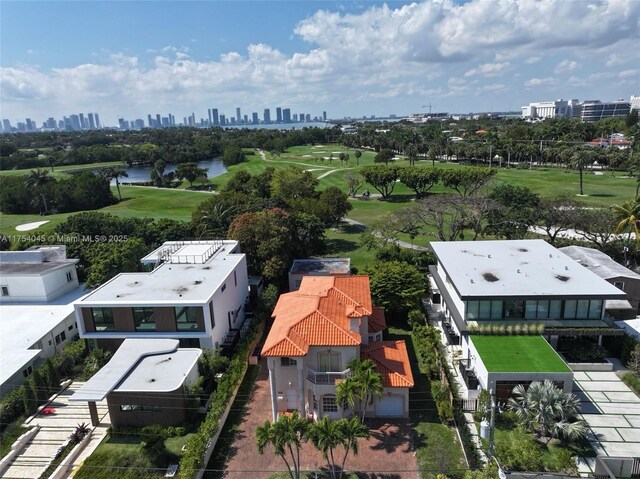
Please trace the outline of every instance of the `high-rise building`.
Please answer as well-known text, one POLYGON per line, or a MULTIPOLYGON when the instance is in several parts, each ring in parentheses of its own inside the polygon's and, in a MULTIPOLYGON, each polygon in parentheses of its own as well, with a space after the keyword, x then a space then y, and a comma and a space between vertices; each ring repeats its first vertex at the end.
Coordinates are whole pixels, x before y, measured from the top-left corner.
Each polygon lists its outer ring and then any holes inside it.
POLYGON ((56 121, 53 117, 49 117, 47 121, 45 122, 46 128, 54 130, 57 129, 56 121))
POLYGON ((129 125, 127 121, 126 122, 123 118, 119 118, 118 121, 120 131, 121 130, 125 130, 129 129, 129 125))
POLYGON ((238 124, 241 123, 242 119, 241 114, 241 109, 242 108, 238 107, 236 109, 236 121, 238 124))
POLYGON ((140 119, 136 119, 134 122, 134 128, 138 130, 140 130, 144 128, 144 120, 140 119))
POLYGON ((212 121, 214 126, 218 126, 220 123, 219 113, 217 108, 213 108, 212 111, 212 121))
POLYGON ((64 130, 65 128, 65 124, 64 120, 59 120, 58 123, 58 129, 60 130, 64 130))
POLYGON ((36 130, 36 124, 30 118, 26 118, 25 124, 26 126, 26 131, 31 132, 36 130))
POLYGON ((279 107, 277 107, 276 110, 276 122, 278 123, 282 123, 282 109, 279 107))
POLYGON ((300 122, 304 122, 305 118, 305 114, 304 113, 300 113, 298 117, 300 122))
POLYGON ((270 110, 269 108, 265 108, 263 114, 263 120, 265 124, 270 124, 271 122, 270 114, 270 110))
POLYGON ((307 122, 311 122, 311 116, 310 114, 306 114, 306 115, 305 121, 307 122))
POLYGON ((322 113, 323 122, 324 120, 326 123, 327 119, 327 113, 328 112, 324 111, 322 113))
POLYGON ((150 114, 147 115, 148 124, 149 128, 153 128, 154 126, 154 121, 150 114))
POLYGON ((89 125, 89 129, 93 130, 97 127, 96 126, 93 113, 89 113, 88 116, 89 125))
POLYGON ((581 120, 585 122, 594 122, 604 118, 617 117, 629 115, 631 108, 630 102, 623 100, 604 102, 597 100, 594 101, 584 101, 581 105, 581 120))
POLYGON ((77 131, 81 130, 80 119, 78 115, 74 114, 73 114, 69 116, 71 124, 72 129, 77 131))
POLYGON ((161 116, 160 114, 156 114, 156 125, 158 128, 162 127, 162 123, 161 116))
POLYGON ((2 122, 4 131, 6 132, 10 132, 12 131, 12 127, 9 119, 3 119, 2 122))
POLYGON ((94 113, 95 118, 96 128, 100 129, 102 126, 100 122, 98 113, 94 113))
POLYGON ((282 121, 286 124, 291 123, 291 112, 289 108, 286 108, 282 110, 282 114, 283 116, 282 121))
POLYGON ((81 129, 88 129, 88 124, 85 124, 85 120, 86 121, 83 113, 79 113, 79 118, 81 129))
POLYGON ((224 114, 220 114, 219 117, 219 125, 222 126, 226 126, 226 118, 224 114))
POLYGON ((567 100, 559 99, 560 100, 550 101, 535 102, 521 108, 522 118, 537 119, 541 119, 561 117, 571 117, 572 109, 567 100))
POLYGON ((212 125, 212 113, 211 109, 208 109, 208 115, 209 121, 209 125, 212 125))
POLYGON ((633 96, 633 94, 630 98, 631 111, 632 110, 640 110, 640 96, 633 96))
POLYGON ((258 112, 253 112, 252 115, 252 124, 259 124, 258 112))

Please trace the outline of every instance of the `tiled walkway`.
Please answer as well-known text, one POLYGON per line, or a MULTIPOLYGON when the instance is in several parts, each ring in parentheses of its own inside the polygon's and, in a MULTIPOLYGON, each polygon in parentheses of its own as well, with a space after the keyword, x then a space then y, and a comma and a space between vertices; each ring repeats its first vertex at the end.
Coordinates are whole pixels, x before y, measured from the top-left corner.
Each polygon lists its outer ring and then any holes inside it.
POLYGON ((582 402, 582 416, 589 426, 591 431, 589 439, 597 455, 615 457, 640 457, 640 400, 619 378, 615 372, 574 372, 574 392, 582 402))
MULTIPOLYGON (((283 461, 269 449, 262 455, 258 454, 256 445, 255 434, 256 427, 271 419, 271 410, 269 393, 268 372, 263 358, 261 368, 242 422, 239 426, 234 437, 228 439, 233 441, 226 464, 215 465, 225 469, 225 479, 259 479, 266 478, 275 472, 287 470, 283 461)), ((373 479, 415 479, 419 477, 411 439, 411 428, 408 420, 400 419, 389 421, 378 420, 368 423, 372 428, 370 440, 359 442, 359 455, 348 457, 345 469, 357 471, 376 471, 361 477, 369 477, 373 479)), ((307 470, 321 468, 326 463, 321 456, 310 444, 306 444, 301 452, 302 468, 307 470)), ((338 456, 341 460, 343 451, 339 449, 338 456)))
MULTIPOLYGON (((42 427, 1 477, 8 479, 32 479, 40 474, 52 461, 52 457, 59 447, 63 445, 78 424, 84 422, 90 425, 90 417, 87 403, 69 403, 68 398, 84 383, 74 382, 57 396, 48 406, 56 411, 52 414, 46 415, 38 414, 24 425, 28 427, 38 424, 42 427)), ((108 420, 106 402, 98 403, 98 412, 100 417, 106 416, 108 420)))

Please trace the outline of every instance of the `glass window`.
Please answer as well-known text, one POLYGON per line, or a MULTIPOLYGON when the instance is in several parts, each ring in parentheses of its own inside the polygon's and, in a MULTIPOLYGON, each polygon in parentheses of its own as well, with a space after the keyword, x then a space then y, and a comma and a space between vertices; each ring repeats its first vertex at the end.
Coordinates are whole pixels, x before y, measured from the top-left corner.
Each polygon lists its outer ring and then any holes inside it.
POLYGON ((281 366, 296 366, 297 363, 296 360, 288 357, 282 357, 281 360, 281 366))
POLYGON ((175 311, 176 327, 177 331, 198 331, 197 316, 197 307, 175 307, 175 311))
POLYGON ((537 314, 537 301, 533 300, 527 300, 525 303, 526 310, 525 311, 525 318, 528 319, 535 319, 537 314))
POLYGON ((2 286, 1 288, 2 294, 1 292, 2 296, 9 296, 9 291, 7 286, 2 286))
POLYGON ((215 318, 214 311, 213 302, 210 302, 209 305, 210 317, 211 327, 212 331, 215 327, 215 318))
POLYGON ((576 318, 580 319, 584 319, 588 318, 589 314, 588 315, 589 309, 589 300, 578 300, 576 316, 576 318))
POLYGON ((602 314, 602 300, 591 300, 590 302, 589 313, 589 319, 600 319, 602 314))
POLYGON ((322 397, 323 412, 338 412, 338 408, 336 400, 336 397, 331 395, 327 395, 322 397))
POLYGON ((234 271, 234 286, 238 287, 237 286, 237 274, 235 270, 234 271))
POLYGON ((73 276, 71 272, 67 272, 66 275, 67 282, 71 282, 73 280, 73 276))
POLYGON ((549 318, 549 301, 547 300, 538 300, 537 303, 537 318, 540 319, 545 319, 549 318))
POLYGON ((320 372, 336 372, 340 371, 340 352, 331 352, 327 351, 318 353, 318 368, 320 372))
POLYGON ((624 282, 614 282, 614 286, 619 289, 624 291, 624 282))
POLYGON ((156 331, 156 326, 153 308, 137 307, 139 308, 132 308, 135 330, 143 332, 150 331, 156 331))
POLYGON ((519 319, 524 317, 524 301, 520 300, 512 300, 506 302, 505 307, 505 317, 509 319, 513 319, 517 318, 519 319))
POLYGON ((468 301, 467 304, 467 310, 466 319, 469 320, 474 320, 478 319, 478 314, 479 302, 477 301, 468 301))
POLYGON ((115 331, 115 327, 113 317, 113 312, 111 308, 92 308, 91 311, 94 324, 94 328, 96 332, 100 332, 115 331))
POLYGON ((502 317, 502 313, 503 301, 492 301, 491 304, 491 318, 494 319, 501 319, 502 317))
POLYGON ((576 316, 577 302, 576 300, 565 300, 564 309, 564 319, 575 319, 576 316))
POLYGON ((491 317, 491 301, 480 301, 479 304, 479 319, 490 319, 491 317))
POLYGON ((562 300, 551 300, 550 302, 549 313, 549 318, 556 319, 562 318, 561 317, 562 300))

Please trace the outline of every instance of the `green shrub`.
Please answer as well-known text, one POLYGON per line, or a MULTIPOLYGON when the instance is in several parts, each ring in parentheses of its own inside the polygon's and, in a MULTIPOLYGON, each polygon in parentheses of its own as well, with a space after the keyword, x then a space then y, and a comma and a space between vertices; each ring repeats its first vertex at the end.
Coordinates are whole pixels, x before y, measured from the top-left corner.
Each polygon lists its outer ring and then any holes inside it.
POLYGON ((0 403, 0 424, 1 422, 0 430, 3 430, 6 426, 25 413, 25 404, 23 400, 24 392, 22 386, 7 394, 0 403))
POLYGON ((165 431, 163 427, 159 425, 149 425, 151 426, 146 426, 141 429, 140 434, 142 440, 145 448, 153 447, 160 441, 164 441, 165 437, 164 435, 165 431))
POLYGON ((446 423, 450 422, 453 418, 453 412, 451 404, 448 400, 443 400, 437 403, 437 408, 438 414, 442 422, 446 423))
POLYGON ((423 312, 419 309, 413 309, 408 313, 407 320, 408 324, 411 328, 415 324, 425 324, 426 322, 426 318, 423 312))
POLYGON ((623 374, 622 377, 623 382, 633 390, 636 394, 640 395, 640 378, 633 372, 630 371, 623 374))
POLYGON ((23 395, 23 400, 24 410, 26 414, 30 414, 37 409, 38 401, 36 395, 34 391, 33 381, 30 379, 25 382, 22 387, 23 395))
POLYGON ((507 467, 515 471, 540 471, 544 470, 543 452, 540 447, 530 435, 523 433, 522 434, 509 436, 509 440, 499 443, 496 448, 496 456, 500 458, 503 467, 507 467))

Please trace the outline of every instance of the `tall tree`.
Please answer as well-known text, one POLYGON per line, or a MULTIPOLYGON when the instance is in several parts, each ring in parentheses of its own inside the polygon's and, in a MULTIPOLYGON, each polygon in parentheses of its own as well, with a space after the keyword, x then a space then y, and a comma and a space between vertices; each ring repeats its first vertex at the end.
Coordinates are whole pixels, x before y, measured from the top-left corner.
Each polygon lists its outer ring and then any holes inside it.
POLYGON ((369 166, 364 166, 360 171, 361 174, 365 181, 370 184, 381 194, 383 199, 388 198, 392 193, 398 179, 398 169, 396 166, 376 165, 369 166))
POLYGON ((385 165, 388 165, 389 161, 391 161, 394 157, 395 156, 392 150, 388 149, 383 149, 375 156, 374 161, 376 163, 385 163, 385 165))
POLYGON ((106 179, 108 181, 115 180, 119 201, 122 201, 122 198, 120 188, 119 178, 128 177, 128 173, 124 168, 120 167, 104 167, 99 171, 99 175, 106 179))
POLYGON ((349 362, 348 366, 351 371, 351 376, 356 383, 359 391, 359 395, 362 421, 364 421, 366 413, 367 406, 373 405, 374 399, 382 397, 383 388, 382 377, 372 360, 367 359, 362 361, 356 358, 349 362))
POLYGON ((417 168, 402 168, 399 172, 399 178, 401 182, 416 193, 416 198, 422 198, 434 186, 439 183, 441 176, 441 171, 436 168, 415 167, 417 168))
POLYGON ((195 162, 179 163, 176 169, 176 177, 179 179, 186 179, 189 183, 192 188, 194 183, 197 179, 202 177, 206 178, 208 169, 206 168, 199 168, 195 162))
POLYGON ((354 155, 356 159, 356 165, 359 166, 359 160, 362 155, 362 152, 359 150, 355 150, 354 155))
POLYGON ((25 186, 29 187, 33 187, 39 192, 43 205, 44 210, 44 214, 48 214, 48 207, 47 200, 45 192, 48 184, 53 182, 56 180, 51 176, 47 170, 36 169, 38 170, 31 170, 25 180, 25 186))
POLYGON ((308 431, 308 435, 315 447, 322 453, 323 457, 327 462, 330 476, 335 479, 337 474, 334 452, 337 448, 343 444, 343 436, 339 421, 332 421, 326 416, 311 424, 308 431))
POLYGON ((583 171, 587 168, 593 165, 597 158, 598 154, 593 147, 585 147, 581 148, 576 148, 571 155, 569 159, 569 164, 573 169, 577 169, 579 173, 579 187, 580 195, 584 195, 583 184, 583 171))
POLYGON ((300 450, 304 441, 308 434, 309 423, 304 419, 295 411, 290 415, 282 415, 274 424, 267 420, 262 426, 257 427, 256 432, 256 440, 258 452, 262 455, 268 445, 272 447, 276 455, 280 456, 285 463, 291 479, 300 479, 300 450))
POLYGON ((361 178, 357 173, 353 173, 349 172, 344 176, 346 184, 348 188, 350 196, 355 197, 358 191, 364 183, 361 178))

